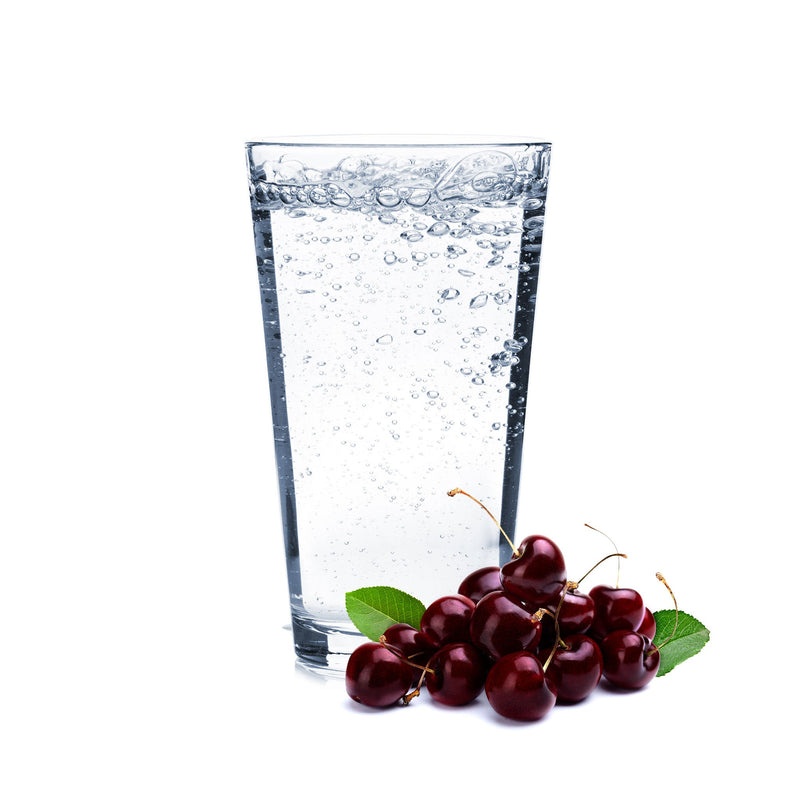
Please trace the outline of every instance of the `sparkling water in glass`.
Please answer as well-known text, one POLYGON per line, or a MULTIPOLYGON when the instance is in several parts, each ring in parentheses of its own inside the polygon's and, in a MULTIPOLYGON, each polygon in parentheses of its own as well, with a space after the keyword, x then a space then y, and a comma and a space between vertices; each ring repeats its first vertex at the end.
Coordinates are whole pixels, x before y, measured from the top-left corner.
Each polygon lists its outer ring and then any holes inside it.
POLYGON ((342 671, 350 652, 363 641, 345 612, 345 592, 365 586, 388 585, 404 590, 427 604, 437 597, 454 593, 469 571, 509 560, 511 548, 489 516, 467 498, 446 494, 457 486, 482 501, 513 540, 519 487, 532 332, 551 145, 541 142, 483 143, 320 140, 247 143, 252 210, 265 333, 272 416, 295 648, 300 663, 313 669, 342 671))

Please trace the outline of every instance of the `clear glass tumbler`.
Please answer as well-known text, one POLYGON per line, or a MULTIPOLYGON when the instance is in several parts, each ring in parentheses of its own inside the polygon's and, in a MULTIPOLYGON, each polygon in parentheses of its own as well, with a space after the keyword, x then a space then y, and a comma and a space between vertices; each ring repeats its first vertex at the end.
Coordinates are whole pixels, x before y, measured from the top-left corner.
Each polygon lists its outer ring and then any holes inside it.
POLYGON ((262 301, 275 447, 295 649, 300 664, 321 671, 342 671, 351 651, 363 641, 345 612, 345 592, 365 586, 392 585, 425 602, 455 591, 469 571, 509 560, 510 548, 490 518, 471 501, 446 494, 457 486, 482 501, 514 540, 532 335, 551 145, 541 142, 336 140, 323 137, 308 140, 251 142, 246 145, 257 261, 262 301))

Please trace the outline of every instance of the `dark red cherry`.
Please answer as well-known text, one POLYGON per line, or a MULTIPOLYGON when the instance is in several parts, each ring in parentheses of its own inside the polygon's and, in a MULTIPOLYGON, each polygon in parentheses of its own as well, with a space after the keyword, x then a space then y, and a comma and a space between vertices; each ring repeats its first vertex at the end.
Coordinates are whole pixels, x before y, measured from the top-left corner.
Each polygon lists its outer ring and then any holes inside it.
POLYGON ((426 609, 421 618, 420 625, 420 630, 436 649, 448 644, 457 642, 470 643, 469 626, 476 604, 466 596, 458 595, 448 595, 440 598, 432 602, 426 609))
POLYGON ((655 637, 656 629, 656 625, 654 617, 651 611, 646 607, 643 621, 636 631, 646 637, 651 643, 655 637))
POLYGON ((658 650, 652 647, 649 640, 641 634, 633 631, 618 630, 608 634, 600 643, 603 659, 603 677, 616 686, 628 689, 640 689, 654 678, 660 665, 660 655, 658 650))
POLYGON ((383 635, 385 643, 389 649, 423 667, 428 659, 432 656, 436 649, 423 633, 407 623, 396 623, 387 628, 383 635))
POLYGON ((345 684, 348 695, 355 701, 371 707, 384 707, 392 705, 402 698, 409 690, 414 678, 415 668, 402 661, 387 648, 377 642, 368 642, 355 649, 348 659, 345 676, 345 684))
POLYGON ((558 703, 576 703, 586 698, 598 684, 602 675, 603 661, 600 647, 593 639, 581 634, 573 634, 564 639, 565 649, 558 647, 548 667, 547 673, 552 679, 556 688, 558 703))
POLYGON ((496 591, 488 594, 477 603, 470 625, 470 635, 473 643, 492 659, 497 660, 510 653, 523 650, 535 652, 541 636, 542 625, 520 601, 504 591, 496 591))
POLYGON ((643 623, 645 606, 641 595, 633 589, 627 588, 616 588, 605 585, 599 585, 592 588, 589 593, 595 604, 595 615, 589 632, 592 637, 598 640, 602 639, 612 631, 619 630, 635 631, 643 623))
POLYGON ((500 577, 500 568, 497 566, 488 566, 478 569, 471 573, 463 580, 458 589, 458 593, 468 597, 476 603, 483 597, 493 591, 501 590, 500 577))
POLYGON ((500 568, 500 580, 504 590, 537 607, 546 605, 558 597, 563 590, 566 583, 566 570, 563 556, 557 545, 545 536, 534 535, 524 538, 517 548, 519 554, 500 568))
POLYGON ((532 721, 540 719, 552 709, 556 701, 555 685, 548 673, 544 672, 541 663, 536 656, 526 652, 517 652, 505 656, 492 666, 486 678, 485 690, 488 701, 494 710, 499 714, 510 719, 522 721, 532 721))
POLYGON ((483 656, 473 645, 464 643, 452 643, 438 650, 427 665, 434 673, 426 673, 425 684, 432 699, 440 703, 451 706, 465 705, 475 699, 483 689, 487 667, 483 656))

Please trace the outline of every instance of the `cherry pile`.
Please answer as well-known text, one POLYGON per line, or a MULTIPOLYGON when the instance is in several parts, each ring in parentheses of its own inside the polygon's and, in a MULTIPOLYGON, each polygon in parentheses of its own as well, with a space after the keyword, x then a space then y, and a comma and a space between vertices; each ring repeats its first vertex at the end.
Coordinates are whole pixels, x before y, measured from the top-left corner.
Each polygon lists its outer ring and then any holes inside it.
MULTIPOLYGON (((466 576, 454 594, 438 598, 425 609, 418 629, 401 622, 388 627, 378 642, 363 643, 350 655, 345 676, 346 691, 354 701, 377 708, 410 702, 425 687, 433 701, 450 706, 466 705, 484 692, 495 712, 512 720, 531 721, 544 717, 556 704, 573 704, 585 699, 603 679, 617 687, 640 690, 656 676, 660 663, 659 649, 654 644, 655 620, 636 589, 597 585, 586 594, 579 591, 579 582, 568 580, 563 554, 556 544, 546 536, 532 535, 522 540, 510 561, 501 567, 484 567, 466 576)), ((625 556, 616 552, 605 558, 625 556)), ((656 575, 673 594, 661 575, 656 575)))

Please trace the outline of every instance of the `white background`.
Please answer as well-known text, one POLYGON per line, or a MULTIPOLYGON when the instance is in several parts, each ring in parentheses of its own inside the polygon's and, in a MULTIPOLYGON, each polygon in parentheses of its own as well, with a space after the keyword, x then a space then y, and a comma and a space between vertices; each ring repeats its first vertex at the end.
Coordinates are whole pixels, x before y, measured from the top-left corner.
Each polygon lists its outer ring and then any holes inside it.
POLYGON ((0 464, 0 797, 19 798, 250 798, 334 794, 399 797, 510 792, 662 797, 773 796, 788 774, 789 741, 778 724, 797 720, 795 577, 798 571, 798 328, 796 44, 789 3, 457 3, 84 2, 16 4, 2 14, 1 284, 2 368, 0 464), (542 137, 553 141, 553 163, 534 341, 520 535, 537 530, 560 541, 570 563, 583 565, 608 549, 583 523, 603 528, 630 556, 623 574, 656 608, 670 601, 652 573, 663 571, 684 607, 711 628, 712 641, 700 655, 633 696, 603 691, 532 726, 506 725, 481 703, 462 710, 433 709, 427 700, 385 713, 369 713, 349 702, 340 683, 317 682, 296 671, 290 638, 262 335, 243 151, 247 138, 315 133, 468 133, 542 137))

